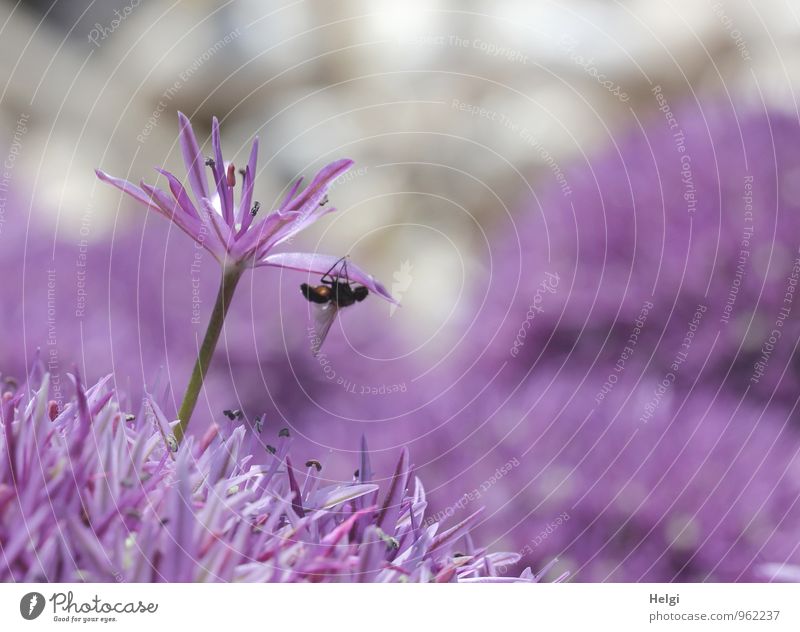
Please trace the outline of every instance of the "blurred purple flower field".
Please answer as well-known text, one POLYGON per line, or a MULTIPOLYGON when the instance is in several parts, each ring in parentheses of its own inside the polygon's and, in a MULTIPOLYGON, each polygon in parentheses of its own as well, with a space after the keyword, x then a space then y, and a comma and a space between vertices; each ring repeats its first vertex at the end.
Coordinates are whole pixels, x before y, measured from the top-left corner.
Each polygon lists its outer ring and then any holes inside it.
MULTIPOLYGON (((491 234, 491 261, 464 300, 456 325, 462 342, 441 358, 395 352, 404 345, 373 301, 343 316, 349 342, 333 332, 321 357, 311 356, 307 331, 310 314, 293 275, 243 276, 195 417, 195 442, 215 421, 237 438, 262 415, 266 434, 289 427, 297 462, 324 460, 326 475, 349 481, 365 434, 376 470, 390 472, 401 449, 409 449, 426 491, 427 514, 457 524, 485 506, 469 529, 481 548, 514 553, 496 564, 517 577, 527 566, 540 570, 556 559, 545 580, 569 571, 574 581, 759 581, 761 564, 800 564, 800 429, 797 416, 800 324, 794 289, 800 270, 800 126, 793 115, 718 104, 710 108, 687 105, 674 111, 683 141, 663 118, 652 118, 605 149, 563 171, 571 192, 555 185, 520 203, 513 224, 491 234), (240 423, 226 420, 225 409, 243 412, 240 423)), ((22 384, 40 346, 43 364, 51 372, 50 397, 64 406, 75 393, 66 376, 76 364, 89 384, 111 372, 111 384, 129 404, 158 389, 166 418, 174 419, 219 280, 215 262, 194 266, 194 245, 163 222, 139 214, 108 243, 64 242, 29 224, 23 201, 4 229, 0 266, 5 272, 0 371, 22 384)))

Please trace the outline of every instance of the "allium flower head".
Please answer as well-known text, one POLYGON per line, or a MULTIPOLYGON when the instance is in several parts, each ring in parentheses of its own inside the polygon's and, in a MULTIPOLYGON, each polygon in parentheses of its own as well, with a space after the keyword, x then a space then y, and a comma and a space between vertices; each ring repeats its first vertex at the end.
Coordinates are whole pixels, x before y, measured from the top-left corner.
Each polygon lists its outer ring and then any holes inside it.
MULTIPOLYGON (((209 252, 225 267, 242 267, 275 266, 323 274, 334 266, 341 257, 304 253, 269 254, 274 247, 285 242, 324 215, 337 209, 327 203, 327 192, 334 180, 348 170, 353 163, 351 159, 340 159, 329 164, 316 175, 309 186, 301 189, 303 178, 298 179, 277 208, 265 213, 258 202, 253 200, 254 181, 257 170, 258 138, 254 138, 247 166, 237 173, 236 167, 223 159, 218 119, 214 117, 212 123, 213 157, 204 158, 190 122, 184 114, 179 113, 180 144, 192 197, 178 177, 163 169, 156 170, 167 179, 170 193, 142 181, 139 186, 99 170, 95 172, 100 179, 115 186, 134 199, 167 218, 209 252), (234 196, 238 178, 241 182, 238 205, 234 196), (205 171, 210 168, 213 183, 210 187, 205 171)), ((349 280, 362 284, 385 299, 395 302, 380 282, 354 264, 348 263, 349 280)))
POLYGON ((44 375, 37 391, 28 399, 19 393, 4 393, 0 412, 0 581, 249 581, 476 582, 539 581, 529 568, 516 578, 499 577, 498 569, 520 561, 518 554, 490 552, 473 544, 469 532, 480 511, 447 528, 424 519, 427 503, 423 485, 413 472, 406 449, 393 472, 384 482, 373 473, 364 441, 357 473, 350 482, 325 481, 321 462, 307 460, 304 476, 289 457, 290 433, 281 430, 273 446, 261 443, 262 424, 240 425, 228 433, 213 425, 199 441, 188 437, 176 451, 169 441, 170 425, 152 397, 146 400, 137 416, 121 412, 105 379, 86 391, 76 379, 76 396, 60 410, 50 399, 49 376, 44 375))

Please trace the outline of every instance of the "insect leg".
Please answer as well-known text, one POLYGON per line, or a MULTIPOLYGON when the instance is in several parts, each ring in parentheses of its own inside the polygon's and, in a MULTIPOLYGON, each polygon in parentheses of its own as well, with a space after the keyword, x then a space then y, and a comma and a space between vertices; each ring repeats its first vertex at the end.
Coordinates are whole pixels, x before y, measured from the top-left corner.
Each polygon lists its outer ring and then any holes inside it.
POLYGON ((347 267, 348 260, 348 256, 345 256, 339 275, 340 279, 343 276, 345 280, 345 283, 349 285, 350 281, 348 272, 347 267))
POLYGON ((321 283, 332 284, 337 281, 341 274, 337 273, 335 279, 331 274, 337 266, 344 261, 344 267, 346 270, 346 264, 347 254, 335 262, 331 267, 321 278, 321 283))

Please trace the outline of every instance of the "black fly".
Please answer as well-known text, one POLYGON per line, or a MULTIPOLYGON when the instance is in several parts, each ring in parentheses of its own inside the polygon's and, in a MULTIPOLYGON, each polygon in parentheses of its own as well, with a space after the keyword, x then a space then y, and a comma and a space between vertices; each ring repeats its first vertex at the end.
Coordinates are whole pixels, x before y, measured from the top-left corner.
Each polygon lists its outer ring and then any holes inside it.
POLYGON ((340 309, 362 301, 368 296, 369 292, 368 288, 360 285, 355 286, 351 285, 347 272, 347 257, 342 257, 320 278, 320 285, 314 286, 305 283, 301 284, 301 290, 305 298, 316 306, 315 319, 315 330, 316 338, 312 347, 314 354, 318 353, 340 309))

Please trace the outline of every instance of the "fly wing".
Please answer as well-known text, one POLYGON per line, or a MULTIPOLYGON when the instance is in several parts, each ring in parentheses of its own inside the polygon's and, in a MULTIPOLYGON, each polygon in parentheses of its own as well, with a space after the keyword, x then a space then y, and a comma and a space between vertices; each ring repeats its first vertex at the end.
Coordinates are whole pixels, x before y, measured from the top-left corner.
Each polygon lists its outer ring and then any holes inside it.
POLYGON ((339 311, 338 306, 333 302, 329 302, 321 305, 319 304, 314 304, 314 336, 311 347, 314 355, 318 355, 322 346, 339 311))

